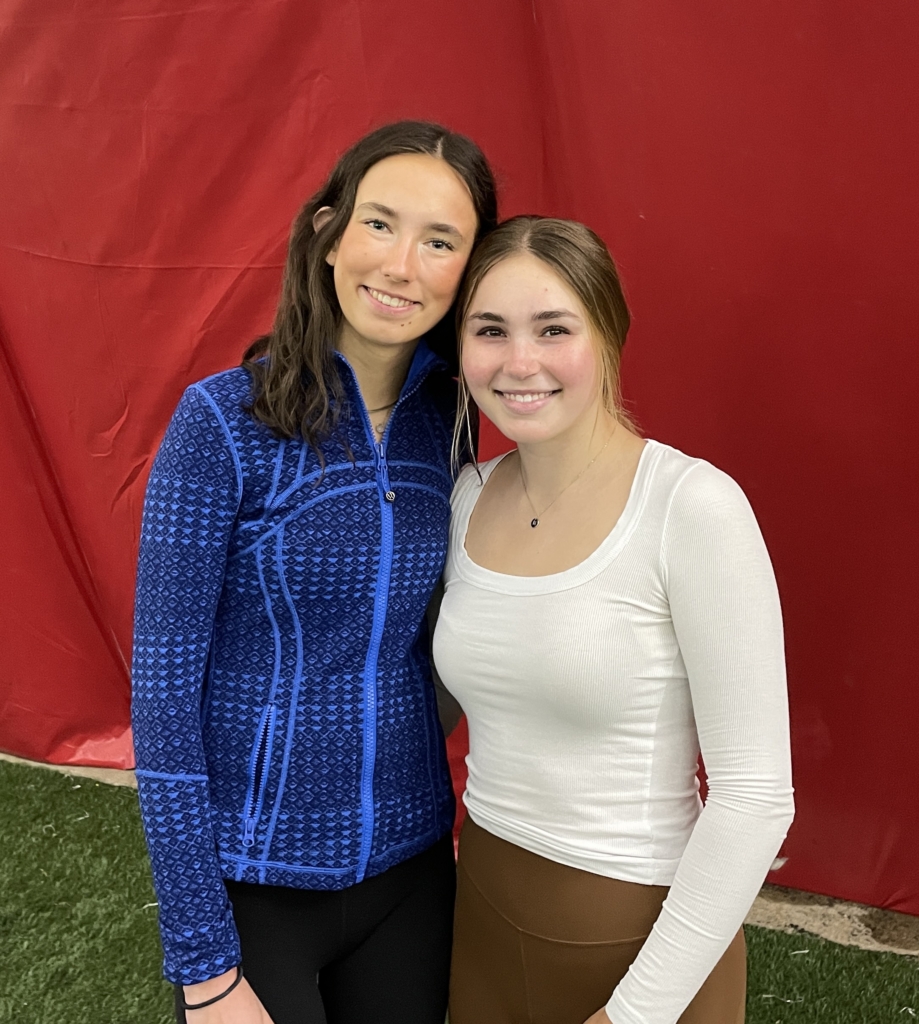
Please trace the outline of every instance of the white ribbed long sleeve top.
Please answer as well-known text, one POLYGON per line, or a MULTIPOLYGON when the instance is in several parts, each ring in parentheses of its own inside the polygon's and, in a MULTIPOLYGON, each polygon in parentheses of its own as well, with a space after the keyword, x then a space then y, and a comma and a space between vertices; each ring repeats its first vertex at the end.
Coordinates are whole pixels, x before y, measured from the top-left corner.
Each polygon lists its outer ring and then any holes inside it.
MULTIPOLYGON (((473 562, 464 549, 468 521, 483 484, 468 466, 456 483, 444 596, 433 644, 437 670, 468 716, 470 738, 466 806, 475 822, 501 838, 556 862, 610 877, 672 887, 650 936, 606 1007, 612 1024, 675 1024, 736 934, 766 875, 793 817, 787 702, 781 612, 771 563, 750 505, 735 481, 711 465, 655 441, 646 442, 627 503, 615 527, 588 559, 563 572, 530 578, 496 573, 473 562), (695 776, 700 746, 708 777, 708 796, 703 809, 695 776)), ((486 482, 499 458, 480 466, 486 482)))

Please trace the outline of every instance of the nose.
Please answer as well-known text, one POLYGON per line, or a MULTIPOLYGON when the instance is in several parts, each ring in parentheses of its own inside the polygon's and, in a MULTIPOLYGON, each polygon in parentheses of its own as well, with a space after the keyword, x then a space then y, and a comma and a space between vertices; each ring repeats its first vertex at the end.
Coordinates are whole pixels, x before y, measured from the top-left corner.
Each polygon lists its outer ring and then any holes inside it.
POLYGON ((416 274, 417 266, 417 260, 415 240, 408 235, 396 237, 387 249, 381 267, 381 271, 385 277, 396 282, 405 282, 413 279, 416 274))
POLYGON ((523 380, 539 372, 540 366, 535 346, 526 338, 515 338, 511 337, 505 350, 506 356, 504 366, 504 370, 507 375, 519 380, 523 380))

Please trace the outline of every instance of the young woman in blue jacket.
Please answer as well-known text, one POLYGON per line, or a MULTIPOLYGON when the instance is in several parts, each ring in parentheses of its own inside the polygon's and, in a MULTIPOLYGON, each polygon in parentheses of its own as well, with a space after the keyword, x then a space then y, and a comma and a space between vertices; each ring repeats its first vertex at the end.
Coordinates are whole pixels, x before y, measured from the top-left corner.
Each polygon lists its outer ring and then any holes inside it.
POLYGON ((455 879, 451 834, 454 805, 431 675, 425 611, 444 565, 448 535, 451 443, 456 405, 451 307, 475 240, 497 223, 494 180, 482 152, 468 139, 427 122, 402 122, 380 128, 349 149, 294 222, 278 311, 272 332, 249 348, 242 366, 195 383, 184 393, 153 465, 145 505, 138 574, 133 681, 133 719, 141 806, 158 898, 166 977, 176 985, 177 1019, 192 1024, 444 1024, 455 879))

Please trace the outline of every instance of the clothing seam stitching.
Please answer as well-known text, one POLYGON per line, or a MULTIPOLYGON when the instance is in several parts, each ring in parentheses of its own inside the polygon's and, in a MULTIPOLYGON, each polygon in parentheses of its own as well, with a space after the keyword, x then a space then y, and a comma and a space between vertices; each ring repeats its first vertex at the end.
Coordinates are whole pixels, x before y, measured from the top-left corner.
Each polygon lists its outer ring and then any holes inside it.
POLYGON ((276 453, 271 485, 268 496, 266 497, 265 504, 266 508, 270 508, 277 492, 280 480, 287 443, 286 439, 281 439, 276 453))
POLYGON ((582 941, 557 939, 524 929, 504 914, 485 894, 474 880, 461 860, 457 863, 457 870, 462 872, 469 883, 476 891, 485 903, 508 925, 521 935, 547 942, 577 946, 588 946, 595 947, 624 945, 632 942, 647 940, 649 933, 619 940, 582 941))
POLYGON ((694 462, 689 466, 685 468, 677 480, 672 490, 668 501, 662 526, 658 557, 658 570, 666 586, 667 575, 664 566, 664 550, 672 507, 680 488, 685 480, 702 462, 700 460, 694 462))
POLYGON ((283 544, 283 530, 279 530, 277 535, 275 557, 276 569, 284 598, 290 612, 294 628, 297 656, 288 709, 287 733, 285 737, 281 771, 277 792, 262 850, 262 858, 266 859, 273 839, 283 799, 290 762, 290 758, 293 742, 300 688, 302 682, 304 653, 302 627, 299 616, 292 600, 284 573, 281 552, 283 544))
POLYGON ((235 467, 237 483, 237 510, 242 499, 243 491, 243 474, 241 464, 235 442, 225 418, 216 403, 200 384, 195 384, 191 387, 202 396, 215 415, 228 443, 235 467))
POLYGON ((289 513, 279 522, 270 527, 256 540, 245 548, 227 558, 228 563, 235 561, 249 554, 260 544, 285 527, 288 522, 308 509, 318 503, 342 494, 374 489, 378 486, 375 481, 366 481, 361 483, 331 490, 313 498, 289 513))
POLYGON ((167 773, 144 769, 136 768, 135 775, 145 778, 180 781, 201 781, 208 782, 209 778, 207 775, 199 774, 167 773))
POLYGON ((262 559, 264 552, 264 545, 259 544, 257 556, 255 560, 258 578, 264 601, 266 614, 272 627, 274 646, 274 663, 271 686, 269 690, 268 702, 273 704, 276 700, 278 687, 280 681, 283 652, 280 631, 277 621, 272 600, 265 581, 262 559))

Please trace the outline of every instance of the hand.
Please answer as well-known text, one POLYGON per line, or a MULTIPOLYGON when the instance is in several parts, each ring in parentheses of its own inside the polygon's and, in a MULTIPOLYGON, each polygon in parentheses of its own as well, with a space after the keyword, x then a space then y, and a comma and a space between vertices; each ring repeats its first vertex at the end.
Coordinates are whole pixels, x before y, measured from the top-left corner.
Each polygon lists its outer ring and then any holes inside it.
MULTIPOLYGON (((185 1011, 187 1024, 273 1024, 272 1020, 246 979, 244 977, 239 985, 226 997, 202 1009, 185 1011)), ((185 1002, 192 1004, 203 1002, 226 990, 236 977, 236 968, 216 978, 197 984, 184 986, 185 1002)))
POLYGON ((586 1024, 613 1024, 605 1011, 605 1008, 601 1008, 583 1023, 586 1024))

